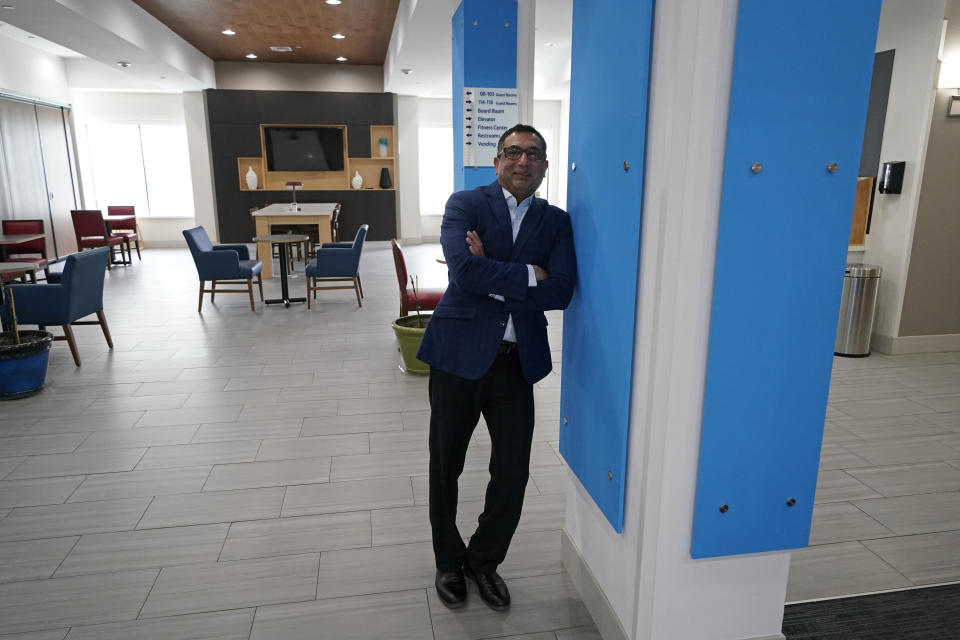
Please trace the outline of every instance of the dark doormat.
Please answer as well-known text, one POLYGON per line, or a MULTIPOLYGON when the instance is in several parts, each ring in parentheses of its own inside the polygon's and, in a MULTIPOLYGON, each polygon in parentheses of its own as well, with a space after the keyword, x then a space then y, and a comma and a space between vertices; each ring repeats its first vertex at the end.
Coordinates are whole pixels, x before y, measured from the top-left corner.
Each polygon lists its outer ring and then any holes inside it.
POLYGON ((960 584, 917 589, 882 594, 845 598, 786 606, 782 630, 788 640, 954 640, 960 638, 960 584))

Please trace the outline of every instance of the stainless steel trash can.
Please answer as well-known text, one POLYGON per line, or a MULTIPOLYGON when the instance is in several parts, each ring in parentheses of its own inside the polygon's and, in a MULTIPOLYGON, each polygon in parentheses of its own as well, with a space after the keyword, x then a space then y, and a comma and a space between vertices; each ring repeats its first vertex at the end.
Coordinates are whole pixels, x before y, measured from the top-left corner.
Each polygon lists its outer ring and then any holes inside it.
POLYGON ((865 357, 870 355, 870 343, 881 270, 879 266, 860 264, 848 264, 845 271, 838 326, 835 345, 835 355, 851 357, 865 357))

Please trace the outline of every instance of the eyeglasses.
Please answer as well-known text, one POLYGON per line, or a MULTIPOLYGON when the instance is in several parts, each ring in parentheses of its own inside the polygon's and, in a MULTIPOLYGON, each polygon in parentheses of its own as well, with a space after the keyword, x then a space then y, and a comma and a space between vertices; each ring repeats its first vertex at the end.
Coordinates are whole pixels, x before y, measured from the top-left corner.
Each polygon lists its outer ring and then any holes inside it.
POLYGON ((498 155, 502 156, 510 160, 518 160, 521 156, 525 154, 528 160, 534 162, 540 162, 545 160, 545 153, 540 149, 536 147, 531 147, 526 149, 513 145, 502 149, 498 155))

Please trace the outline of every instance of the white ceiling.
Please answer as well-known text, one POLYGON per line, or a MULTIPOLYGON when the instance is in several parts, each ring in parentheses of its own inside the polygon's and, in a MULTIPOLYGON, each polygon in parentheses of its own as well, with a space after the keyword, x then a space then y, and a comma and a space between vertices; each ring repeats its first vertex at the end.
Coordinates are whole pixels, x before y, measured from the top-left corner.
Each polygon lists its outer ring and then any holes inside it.
MULTIPOLYGON (((195 91, 216 86, 212 61, 130 0, 4 0, 13 9, 0 9, 0 37, 8 37, 51 54, 66 58, 67 77, 72 90, 181 91, 195 91), (118 61, 131 62, 128 68, 119 68, 118 61)), ((385 91, 424 97, 449 97, 451 93, 451 17, 459 0, 401 0, 390 48, 384 64, 385 91)), ((572 0, 530 0, 536 2, 534 91, 536 99, 564 99, 568 91, 572 0)))

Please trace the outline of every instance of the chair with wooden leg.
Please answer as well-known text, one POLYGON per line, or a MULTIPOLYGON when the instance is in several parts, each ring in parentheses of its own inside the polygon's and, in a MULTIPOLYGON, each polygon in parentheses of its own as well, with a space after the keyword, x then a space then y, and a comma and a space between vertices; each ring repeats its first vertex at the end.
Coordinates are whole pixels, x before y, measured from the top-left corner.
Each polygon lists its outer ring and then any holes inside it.
MULTIPOLYGON (((53 340, 65 340, 68 344, 76 366, 81 366, 81 361, 72 326, 81 325, 99 325, 109 348, 113 350, 113 344, 103 309, 103 292, 106 264, 109 259, 110 248, 100 247, 89 251, 68 255, 62 273, 51 273, 46 284, 9 285, 6 291, 13 291, 18 324, 46 326, 60 325, 65 335, 57 336, 53 340), (98 320, 81 320, 81 318, 95 314, 98 320)), ((5 322, 9 322, 10 309, 3 308, 5 322)))
POLYGON ((352 243, 324 243, 317 251, 316 259, 307 265, 305 272, 307 283, 307 299, 308 309, 311 308, 311 299, 316 295, 316 291, 331 289, 355 289, 358 305, 362 307, 362 288, 359 277, 359 264, 366 235, 369 226, 365 224, 358 229, 355 239, 352 243), (350 282, 350 285, 319 286, 320 284, 331 282, 350 282))
POLYGON ((139 243, 139 237, 138 233, 134 206, 107 206, 108 216, 130 216, 129 220, 111 222, 110 226, 111 234, 122 237, 125 243, 128 259, 132 261, 131 246, 132 242, 138 254, 138 260, 142 260, 139 243))
POLYGON ((249 260, 249 248, 243 244, 235 244, 213 245, 203 227, 197 227, 182 231, 192 254, 199 277, 199 290, 198 313, 202 312, 203 293, 210 293, 212 303, 216 293, 248 293, 251 311, 255 311, 255 306, 252 287, 254 276, 257 281, 261 301, 263 301, 262 275, 262 262, 258 260, 249 260), (246 285, 241 288, 222 288, 223 285, 246 285), (211 281, 211 289, 204 289, 206 281, 211 281))
POLYGON ((125 255, 126 242, 122 236, 107 233, 107 229, 101 210, 70 210, 73 223, 78 250, 82 251, 88 248, 107 246, 110 250, 110 259, 106 264, 107 270, 110 270, 111 264, 130 264, 129 255, 125 255), (113 248, 119 248, 121 257, 120 262, 114 263, 113 256, 113 248))

